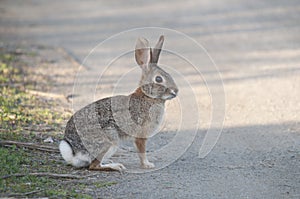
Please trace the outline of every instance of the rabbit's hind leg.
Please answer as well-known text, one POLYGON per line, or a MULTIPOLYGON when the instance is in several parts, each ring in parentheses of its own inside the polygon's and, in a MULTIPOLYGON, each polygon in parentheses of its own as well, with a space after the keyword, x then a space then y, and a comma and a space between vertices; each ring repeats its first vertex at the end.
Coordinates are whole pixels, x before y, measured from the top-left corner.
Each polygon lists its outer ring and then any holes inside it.
POLYGON ((105 150, 103 150, 104 152, 99 154, 97 158, 93 160, 89 167, 90 170, 107 171, 121 171, 126 169, 125 166, 119 163, 110 163, 104 164, 103 161, 105 161, 109 159, 116 151, 117 150, 117 146, 113 145, 108 145, 107 147, 103 148, 105 150))

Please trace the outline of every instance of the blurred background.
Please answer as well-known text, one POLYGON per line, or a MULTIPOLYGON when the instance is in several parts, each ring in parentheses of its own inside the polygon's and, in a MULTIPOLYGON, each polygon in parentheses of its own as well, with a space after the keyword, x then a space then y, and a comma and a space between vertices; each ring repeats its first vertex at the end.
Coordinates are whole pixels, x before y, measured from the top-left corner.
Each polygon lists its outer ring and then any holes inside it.
MULTIPOLYGON (((281 100, 279 109, 285 109, 288 104, 282 98, 278 89, 285 93, 284 98, 288 101, 295 96, 294 90, 287 93, 288 89, 292 89, 290 83, 292 77, 287 77, 299 72, 300 52, 300 37, 299 33, 300 25, 300 6, 298 1, 289 0, 284 2, 279 0, 261 1, 245 1, 237 0, 215 1, 141 1, 96 1, 92 0, 84 1, 44 1, 36 0, 24 1, 20 0, 8 1, 2 0, 0 6, 0 21, 1 25, 0 34, 2 42, 13 42, 34 43, 62 47, 69 53, 81 64, 93 48, 113 35, 136 28, 149 27, 157 27, 173 29, 181 32, 194 39, 205 48, 218 67, 224 83, 229 103, 239 107, 238 100, 244 100, 244 104, 259 100, 255 105, 262 109, 268 109, 263 104, 271 102, 260 100, 266 100, 267 96, 252 99, 254 93, 269 95, 274 84, 278 84, 271 95, 269 101, 276 100, 281 100), (245 96, 235 97, 237 91, 245 92, 245 96), (285 79, 285 84, 277 82, 281 79, 285 79)), ((138 33, 109 43, 108 46, 101 46, 83 63, 92 69, 82 75, 86 82, 98 82, 100 73, 93 72, 104 67, 103 61, 107 57, 114 58, 114 53, 121 49, 128 49, 127 58, 123 63, 125 70, 117 66, 111 73, 123 74, 135 66, 132 52, 138 33)), ((212 64, 206 55, 202 55, 191 48, 185 48, 185 42, 172 37, 166 37, 165 49, 176 51, 180 49, 184 56, 198 57, 202 67, 205 81, 214 81, 218 77, 211 76, 212 64)), ((153 46, 156 41, 160 32, 145 31, 153 46)), ((162 64, 176 65, 177 61, 172 61, 167 55, 162 57, 162 64)), ((189 68, 181 65, 181 74, 191 75, 189 68)), ((288 118, 272 114, 267 118, 271 120, 288 118)), ((119 75, 114 76, 106 76, 114 82, 118 81, 119 75)), ((103 96, 111 94, 102 87, 103 96)), ((131 82, 130 87, 135 86, 135 77, 131 82)), ((78 102, 80 108, 86 102, 78 102)), ((291 111, 295 111, 294 105, 290 105, 291 111)), ((193 86, 202 86, 201 80, 198 85, 194 84, 193 86)), ((95 85, 90 88, 95 90, 95 85)), ((255 107, 247 107, 251 110, 255 107)), ((257 118, 255 113, 253 119, 257 118)), ((161 34, 165 34, 162 29, 161 34)))
POLYGON ((236 67, 249 69, 255 65, 267 65, 276 61, 277 65, 281 63, 289 64, 298 57, 299 53, 299 2, 291 0, 283 1, 278 0, 266 1, 246 1, 236 0, 214 1, 152 1, 96 1, 92 0, 82 1, 73 0, 61 1, 30 0, 26 1, 18 0, 9 1, 3 0, 0 5, 1 13, 1 39, 5 41, 21 41, 42 43, 59 46, 63 46, 73 53, 81 61, 95 45, 113 35, 129 29, 152 26, 174 29, 184 33, 193 38, 203 45, 222 68, 230 69, 236 67))

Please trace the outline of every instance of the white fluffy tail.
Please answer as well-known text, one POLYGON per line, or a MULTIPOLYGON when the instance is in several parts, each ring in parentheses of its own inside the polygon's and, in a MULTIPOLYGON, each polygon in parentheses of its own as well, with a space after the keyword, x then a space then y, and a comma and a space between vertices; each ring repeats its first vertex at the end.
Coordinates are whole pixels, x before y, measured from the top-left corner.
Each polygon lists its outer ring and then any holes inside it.
POLYGON ((63 158, 67 163, 72 165, 76 167, 84 167, 89 166, 90 162, 91 164, 91 159, 88 154, 84 154, 80 152, 75 154, 74 156, 73 151, 69 143, 64 140, 62 140, 59 145, 59 149, 61 154, 63 158))

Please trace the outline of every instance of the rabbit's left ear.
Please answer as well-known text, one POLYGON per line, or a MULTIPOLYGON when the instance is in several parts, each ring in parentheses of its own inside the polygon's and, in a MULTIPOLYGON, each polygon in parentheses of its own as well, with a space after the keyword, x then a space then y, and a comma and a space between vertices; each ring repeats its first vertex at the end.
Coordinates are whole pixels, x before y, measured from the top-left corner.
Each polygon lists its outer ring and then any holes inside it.
POLYGON ((151 48, 149 47, 149 43, 147 39, 143 38, 139 38, 137 41, 135 49, 135 58, 137 63, 143 70, 147 70, 152 56, 151 48))
POLYGON ((157 64, 158 62, 159 56, 161 52, 162 47, 164 42, 164 37, 165 36, 161 35, 158 42, 154 48, 152 53, 151 62, 152 63, 153 63, 157 64))

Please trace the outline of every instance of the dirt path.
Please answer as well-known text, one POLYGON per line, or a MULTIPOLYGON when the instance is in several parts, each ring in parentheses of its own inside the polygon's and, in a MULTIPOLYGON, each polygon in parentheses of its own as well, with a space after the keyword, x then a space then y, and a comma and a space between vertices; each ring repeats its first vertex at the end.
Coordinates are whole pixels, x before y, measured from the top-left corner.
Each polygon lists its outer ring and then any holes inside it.
MULTIPOLYGON (((134 9, 129 5, 91 2, 87 3, 77 2, 76 6, 71 6, 70 2, 55 2, 51 4, 31 2, 20 6, 14 1, 7 1, 0 6, 5 11, 1 13, 1 38, 7 42, 16 42, 43 43, 47 50, 41 50, 41 58, 58 64, 56 69, 36 68, 39 72, 50 75, 57 82, 46 92, 66 96, 71 95, 75 76, 78 66, 74 59, 82 60, 97 43, 120 31, 139 26, 167 26, 187 33, 205 46, 218 65, 224 83, 226 115, 221 136, 212 152, 202 160, 198 156, 199 148, 205 136, 210 115, 210 98, 203 83, 186 68, 178 66, 184 76, 196 82, 194 89, 201 94, 200 109, 202 124, 190 148, 172 164, 158 171, 140 174, 124 173, 100 173, 98 179, 116 183, 111 186, 96 188, 92 185, 87 192, 96 198, 229 198, 300 198, 300 114, 300 60, 299 13, 300 5, 294 1, 253 1, 249 2, 237 1, 224 1, 217 3, 206 1, 198 3, 192 1, 184 4, 176 0, 172 6, 162 3, 148 4, 144 2, 141 9, 134 9), (72 59, 65 51, 47 46, 63 46, 75 55, 72 59), (159 20, 152 14, 164 13, 163 18, 159 20), (58 11, 56 15, 52 15, 54 10, 58 11), (135 18, 142 13, 142 18, 135 18)), ((98 55, 105 56, 121 46, 130 49, 135 38, 130 38, 120 45, 120 40, 105 49, 105 53, 99 51, 90 59, 89 68, 85 68, 87 78, 86 87, 91 81, 93 89, 98 77, 94 72, 101 62, 98 55)), ((132 56, 128 55, 125 68, 112 70, 100 86, 97 98, 108 95, 116 79, 122 74, 130 69, 133 63, 132 56)), ((150 150, 156 149, 157 145, 162 145, 173 138, 172 127, 165 127, 165 132, 151 141, 150 150)), ((210 70, 202 72, 214 88, 219 86, 210 70)), ((136 75, 129 75, 128 86, 121 92, 127 92, 136 85, 136 75)), ((172 36, 166 45, 170 49, 179 49, 181 44, 172 36)), ((92 101, 94 95, 87 97, 81 92, 79 106, 92 101)), ((162 63, 177 65, 166 55, 162 63)), ((195 52, 189 52, 188 55, 201 57, 195 52)), ((121 156, 115 158, 127 162, 121 156)), ((157 38, 148 33, 153 41, 157 38)), ((66 102, 65 107, 70 107, 70 103, 66 102)))

